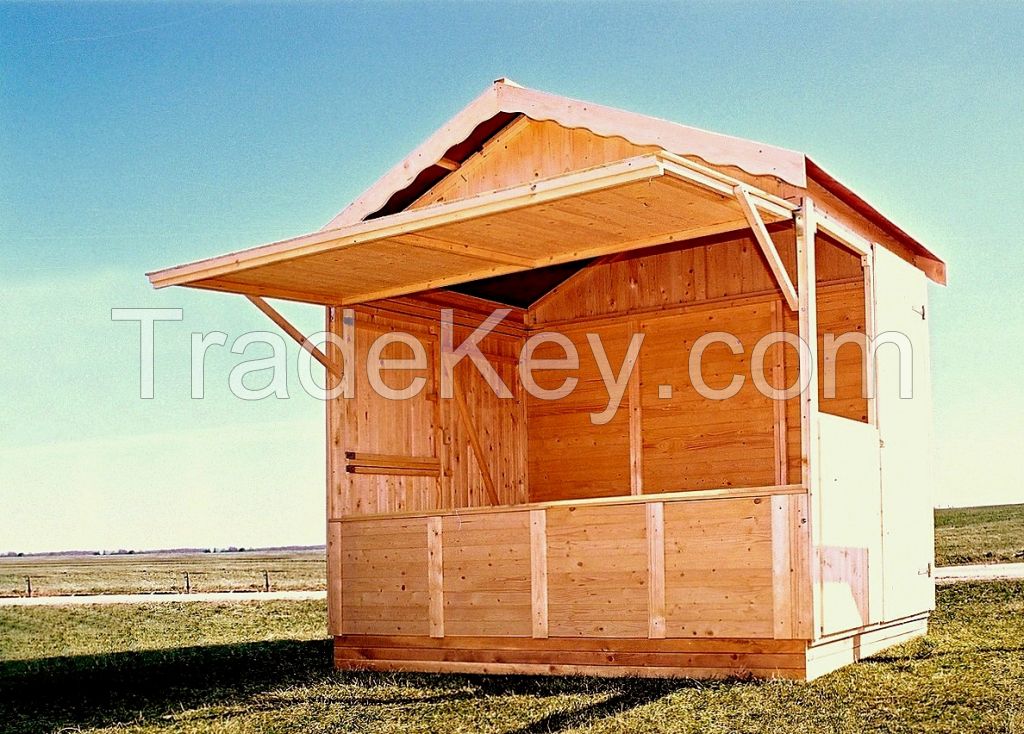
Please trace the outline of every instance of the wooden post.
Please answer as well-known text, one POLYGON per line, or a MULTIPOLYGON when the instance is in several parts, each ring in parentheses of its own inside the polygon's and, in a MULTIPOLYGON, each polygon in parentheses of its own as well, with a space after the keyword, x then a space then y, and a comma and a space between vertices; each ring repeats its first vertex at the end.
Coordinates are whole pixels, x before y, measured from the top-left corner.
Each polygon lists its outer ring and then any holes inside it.
POLYGON ((32 598, 33 594, 32 584, 31 581, 31 577, 26 577, 27 593, 28 598, 32 598))
POLYGON ((820 632, 823 628, 821 597, 820 523, 818 519, 819 406, 818 381, 815 233, 816 226, 813 200, 805 196, 802 208, 796 215, 796 247, 797 255, 799 336, 807 348, 801 348, 799 357, 800 383, 810 382, 800 395, 801 417, 801 483, 807 489, 809 504, 808 516, 810 549, 809 558, 809 570, 814 628, 820 632))
POLYGON ((666 638, 665 606, 666 602, 665 566, 664 502, 651 502, 646 505, 648 552, 649 628, 648 637, 652 639, 666 638))
POLYGON ((263 573, 264 579, 264 592, 270 592, 270 586, 269 571, 265 569, 263 573))
POLYGON ((185 571, 183 575, 184 576, 185 592, 186 594, 190 594, 191 590, 190 577, 189 572, 185 571))
POLYGON ((806 514, 806 497, 799 495, 780 495, 772 498, 771 521, 772 531, 773 585, 773 623, 775 639, 805 639, 811 637, 809 588, 807 570, 808 562, 802 533, 806 514))
POLYGON ((443 560, 442 516, 434 516, 427 519, 428 571, 429 609, 429 631, 430 637, 439 638, 444 636, 443 560))
POLYGON ((548 638, 548 599, 546 529, 546 510, 542 509, 530 510, 531 538, 531 577, 532 637, 537 638, 548 638))
POLYGON ((342 562, 342 523, 329 520, 327 531, 327 581, 328 603, 328 630, 330 635, 339 636, 343 634, 342 562))

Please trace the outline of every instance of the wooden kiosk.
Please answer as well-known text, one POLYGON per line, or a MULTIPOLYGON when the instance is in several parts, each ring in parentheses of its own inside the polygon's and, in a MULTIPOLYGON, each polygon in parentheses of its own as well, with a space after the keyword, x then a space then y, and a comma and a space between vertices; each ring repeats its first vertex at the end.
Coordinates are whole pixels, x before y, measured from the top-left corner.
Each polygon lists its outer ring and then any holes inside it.
POLYGON ((330 631, 339 669, 813 678, 924 632, 934 605, 926 282, 945 283, 945 263, 803 154, 524 88, 500 79, 319 231, 245 251, 149 274, 155 287, 177 285, 244 294, 323 364, 339 395, 327 402, 327 517, 330 631), (323 304, 333 343, 319 347, 285 321, 264 297, 323 304), (534 359, 562 359, 575 346, 579 369, 536 370, 528 390, 520 367, 524 346, 534 359), (478 347, 488 366, 452 353, 499 307, 478 347), (386 398, 367 385, 372 369, 390 391, 408 390, 405 399, 386 398), (698 376, 715 397, 698 392, 687 371, 699 351, 698 376), (578 381, 568 397, 546 399, 570 375, 578 381), (410 335, 425 347, 419 356, 406 338, 378 340, 392 331, 410 335), (774 331, 795 338, 758 349, 763 336, 774 331), (618 403, 608 395, 608 376, 623 378, 618 403), (886 344, 875 352, 861 347, 881 334, 886 344), (701 340, 710 331, 730 334, 726 341, 701 340), (416 366, 413 371, 392 369, 400 358, 416 366), (913 398, 900 396, 910 372, 913 398))

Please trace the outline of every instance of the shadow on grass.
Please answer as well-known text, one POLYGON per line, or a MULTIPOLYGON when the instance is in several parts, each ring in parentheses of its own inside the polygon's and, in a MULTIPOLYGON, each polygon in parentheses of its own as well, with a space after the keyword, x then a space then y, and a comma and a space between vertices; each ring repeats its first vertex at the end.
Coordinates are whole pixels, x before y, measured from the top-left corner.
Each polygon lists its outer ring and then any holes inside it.
POLYGON ((554 712, 526 726, 506 732, 509 734, 544 734, 552 732, 560 732, 594 723, 598 721, 656 701, 680 689, 694 686, 694 682, 678 680, 630 679, 615 684, 618 691, 605 699, 575 710, 560 711, 554 712))
POLYGON ((238 703, 255 694, 330 676, 330 640, 302 641, 280 641, 163 649, 159 650, 48 658, 36 660, 0 662, 0 718, 7 732, 35 732, 66 727, 111 725, 122 721, 140 723, 157 720, 169 713, 205 705, 238 703))
POLYGON ((0 662, 0 726, 5 732, 18 733, 110 726, 123 723, 166 725, 168 716, 207 706, 238 706, 249 712, 265 708, 253 698, 261 694, 303 685, 356 683, 363 689, 354 695, 339 687, 337 697, 330 697, 330 705, 359 707, 429 705, 513 695, 541 698, 584 693, 600 701, 556 711, 511 732, 518 734, 554 732, 590 723, 651 702, 695 683, 679 680, 601 679, 503 676, 451 676, 410 674, 337 673, 331 669, 331 640, 299 641, 276 641, 0 662), (391 689, 408 689, 393 695, 376 695, 373 686, 378 684, 391 689))

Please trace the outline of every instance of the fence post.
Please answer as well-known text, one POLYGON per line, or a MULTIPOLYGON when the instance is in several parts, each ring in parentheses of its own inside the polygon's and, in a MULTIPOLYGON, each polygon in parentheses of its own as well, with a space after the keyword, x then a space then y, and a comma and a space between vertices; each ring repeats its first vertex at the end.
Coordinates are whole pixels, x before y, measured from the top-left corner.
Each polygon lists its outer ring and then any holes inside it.
POLYGON ((188 572, 184 572, 185 593, 190 595, 191 591, 190 576, 188 572))
POLYGON ((263 576, 264 574, 264 590, 269 593, 270 589, 269 571, 265 570, 263 576))
POLYGON ((33 591, 32 586, 31 577, 26 577, 27 591, 27 595, 30 599, 33 595, 33 591))

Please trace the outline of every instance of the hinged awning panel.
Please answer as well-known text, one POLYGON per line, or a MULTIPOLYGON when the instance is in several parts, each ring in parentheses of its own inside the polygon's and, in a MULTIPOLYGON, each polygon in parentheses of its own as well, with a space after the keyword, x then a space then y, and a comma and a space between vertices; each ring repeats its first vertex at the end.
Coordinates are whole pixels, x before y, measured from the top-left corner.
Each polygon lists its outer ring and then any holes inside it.
MULTIPOLYGON (((180 285, 327 304, 347 304, 391 297, 548 265, 745 228, 747 223, 728 177, 671 156, 650 154, 515 187, 308 235, 150 274, 154 286, 180 285)), ((750 198, 767 223, 789 218, 794 205, 753 189, 750 198)))

